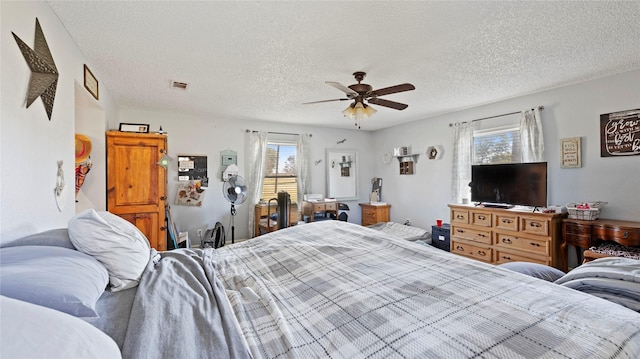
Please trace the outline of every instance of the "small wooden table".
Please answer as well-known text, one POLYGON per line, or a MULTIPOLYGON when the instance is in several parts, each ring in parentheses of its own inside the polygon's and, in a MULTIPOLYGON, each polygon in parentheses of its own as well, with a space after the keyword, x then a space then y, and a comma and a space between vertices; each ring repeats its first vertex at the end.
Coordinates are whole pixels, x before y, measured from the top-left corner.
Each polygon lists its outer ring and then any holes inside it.
MULTIPOLYGON (((272 201, 271 205, 259 203, 255 205, 254 216, 254 237, 258 237, 261 233, 260 228, 261 223, 260 222, 262 219, 266 219, 265 226, 265 231, 268 232, 274 231, 278 229, 278 222, 270 219, 269 216, 278 211, 278 207, 276 203, 272 201)), ((298 208, 296 203, 291 203, 290 212, 289 210, 288 226, 294 225, 298 223, 298 208)))
POLYGON ((314 221, 314 214, 317 213, 324 213, 322 214, 330 213, 334 214, 337 219, 338 212, 338 205, 337 201, 326 201, 303 201, 302 207, 302 211, 303 221, 308 215, 310 223, 314 221))
POLYGON ((568 264, 567 251, 567 245, 571 245, 575 247, 579 265, 584 259, 583 255, 580 255, 580 249, 588 250, 590 247, 594 246, 600 241, 612 241, 624 246, 640 246, 640 222, 626 221, 606 219, 600 219, 591 221, 574 219, 563 219, 563 241, 560 248, 566 269, 568 264))

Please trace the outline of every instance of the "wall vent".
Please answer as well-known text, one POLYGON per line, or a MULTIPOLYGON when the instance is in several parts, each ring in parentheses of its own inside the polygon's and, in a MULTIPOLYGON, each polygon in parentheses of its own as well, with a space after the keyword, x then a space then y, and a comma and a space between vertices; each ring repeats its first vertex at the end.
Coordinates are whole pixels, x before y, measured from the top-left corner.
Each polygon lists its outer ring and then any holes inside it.
POLYGON ((172 81, 171 84, 171 88, 182 90, 186 90, 188 86, 188 83, 184 82, 176 81, 172 81))

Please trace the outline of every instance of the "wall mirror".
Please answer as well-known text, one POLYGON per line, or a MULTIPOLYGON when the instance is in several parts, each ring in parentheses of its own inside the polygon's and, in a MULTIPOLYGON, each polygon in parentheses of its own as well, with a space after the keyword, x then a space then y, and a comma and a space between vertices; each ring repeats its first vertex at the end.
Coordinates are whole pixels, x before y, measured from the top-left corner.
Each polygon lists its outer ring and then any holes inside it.
POLYGON ((332 149, 326 149, 327 180, 327 197, 334 198, 338 200, 355 200, 359 199, 357 188, 358 162, 358 153, 356 150, 332 149))

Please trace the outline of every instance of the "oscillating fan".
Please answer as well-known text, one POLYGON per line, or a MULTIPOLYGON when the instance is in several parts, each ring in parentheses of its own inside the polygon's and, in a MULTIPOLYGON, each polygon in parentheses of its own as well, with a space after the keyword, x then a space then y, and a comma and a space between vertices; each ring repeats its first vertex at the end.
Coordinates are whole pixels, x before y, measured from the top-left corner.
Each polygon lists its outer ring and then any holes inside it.
POLYGON ((243 177, 236 175, 234 175, 227 180, 224 184, 222 189, 224 197, 231 203, 231 215, 232 245, 234 242, 234 233, 235 229, 234 224, 234 218, 237 212, 236 211, 235 204, 240 205, 246 200, 247 196, 247 186, 245 185, 245 181, 243 177))

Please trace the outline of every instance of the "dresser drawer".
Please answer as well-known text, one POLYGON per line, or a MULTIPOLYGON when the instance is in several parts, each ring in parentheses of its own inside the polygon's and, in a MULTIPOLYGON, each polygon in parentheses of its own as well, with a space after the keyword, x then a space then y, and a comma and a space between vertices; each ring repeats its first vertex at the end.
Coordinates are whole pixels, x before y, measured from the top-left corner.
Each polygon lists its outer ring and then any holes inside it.
POLYGON ((499 229, 503 229, 513 231, 518 231, 519 227, 519 218, 517 215, 497 213, 494 216, 494 228, 499 229))
POLYGON ((328 211, 333 211, 337 210, 337 203, 335 202, 333 203, 325 203, 325 210, 328 211))
POLYGON ((591 234, 591 225, 585 225, 574 223, 569 222, 565 222, 564 224, 564 228, 565 234, 580 235, 589 236, 590 238, 591 234))
POLYGON ((542 220, 538 218, 520 217, 520 226, 521 232, 539 235, 545 236, 549 236, 549 222, 546 220, 542 220))
POLYGON ((484 262, 491 263, 492 261, 492 250, 489 246, 473 245, 463 242, 457 241, 453 239, 451 241, 451 252, 473 258, 484 262))
POLYGON ((550 254, 550 241, 542 238, 540 239, 532 239, 519 237, 507 234, 497 233, 496 236, 496 247, 510 248, 516 250, 529 252, 536 254, 547 256, 550 254))
POLYGON ((362 213, 362 221, 365 226, 365 222, 369 224, 373 224, 377 223, 377 220, 376 211, 372 210, 363 210, 362 213))
POLYGON ((452 209, 451 212, 451 220, 452 224, 457 223, 468 224, 469 222, 469 212, 468 210, 456 209, 452 209))
POLYGON ((539 257, 529 257, 525 255, 511 253, 503 251, 499 249, 496 249, 495 254, 495 263, 498 264, 517 261, 529 262, 541 264, 551 266, 552 264, 549 258, 539 257))
POLYGON ((594 230, 594 240, 612 240, 622 245, 627 246, 636 246, 640 245, 640 228, 632 228, 604 226, 600 226, 594 225, 593 232, 594 230))
POLYGON ((452 226, 451 236, 476 242, 492 245, 491 230, 483 230, 473 229, 457 226, 452 226))
POLYGON ((471 211, 470 214, 470 223, 474 225, 487 227, 491 227, 492 225, 492 213, 488 212, 476 211, 471 211))

